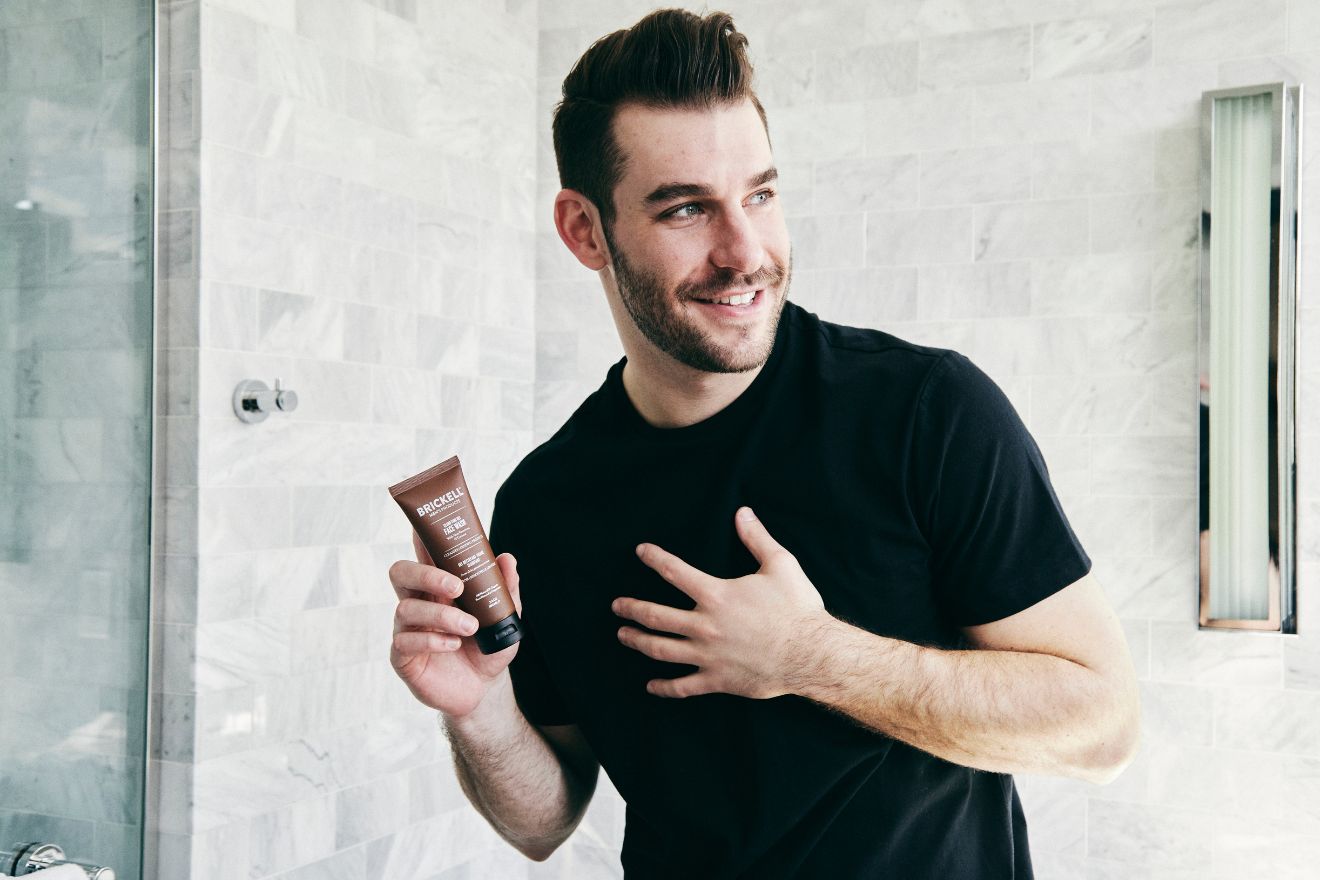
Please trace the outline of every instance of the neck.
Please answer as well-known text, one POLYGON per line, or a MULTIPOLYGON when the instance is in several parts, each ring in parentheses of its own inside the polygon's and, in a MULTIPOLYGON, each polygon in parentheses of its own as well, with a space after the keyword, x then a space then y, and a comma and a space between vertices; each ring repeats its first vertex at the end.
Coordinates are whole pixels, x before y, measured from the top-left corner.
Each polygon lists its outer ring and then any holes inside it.
POLYGON ((624 388, 632 404, 647 423, 658 428, 674 428, 685 427, 707 419, 726 407, 750 386, 765 364, 742 373, 711 373, 694 369, 663 355, 656 357, 650 351, 628 352, 622 375, 624 388))

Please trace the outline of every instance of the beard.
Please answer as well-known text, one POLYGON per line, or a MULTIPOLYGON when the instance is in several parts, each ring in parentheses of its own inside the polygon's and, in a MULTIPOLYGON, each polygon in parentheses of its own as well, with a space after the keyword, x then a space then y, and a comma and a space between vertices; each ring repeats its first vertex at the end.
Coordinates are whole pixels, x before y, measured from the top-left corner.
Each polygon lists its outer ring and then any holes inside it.
POLYGON ((775 263, 748 274, 724 269, 707 280, 696 284, 680 284, 670 292, 657 274, 632 265, 606 232, 621 301, 639 331, 656 347, 684 365, 704 372, 719 373, 745 373, 764 364, 772 351, 791 278, 791 255, 787 266, 775 263), (775 310, 767 323, 741 327, 740 344, 728 345, 718 342, 694 320, 684 320, 688 310, 701 307, 688 304, 693 297, 711 296, 732 289, 762 289, 761 295, 776 298, 769 306, 775 310))

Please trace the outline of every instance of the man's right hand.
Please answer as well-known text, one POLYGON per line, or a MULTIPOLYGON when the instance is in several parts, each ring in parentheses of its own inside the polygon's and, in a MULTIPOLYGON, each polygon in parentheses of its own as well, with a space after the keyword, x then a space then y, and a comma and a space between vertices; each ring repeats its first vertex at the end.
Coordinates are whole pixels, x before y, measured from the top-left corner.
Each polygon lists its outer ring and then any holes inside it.
MULTIPOLYGON (((472 635, 478 620, 453 604, 464 588, 461 579, 436 567, 414 529, 412 539, 418 562, 399 560, 391 565, 388 576, 399 600, 395 614, 390 660, 397 674, 421 702, 452 717, 463 717, 474 711, 493 684, 503 674, 517 652, 518 643, 493 654, 482 654, 472 635)), ((512 555, 504 552, 495 558, 517 612, 522 613, 516 561, 512 555)))

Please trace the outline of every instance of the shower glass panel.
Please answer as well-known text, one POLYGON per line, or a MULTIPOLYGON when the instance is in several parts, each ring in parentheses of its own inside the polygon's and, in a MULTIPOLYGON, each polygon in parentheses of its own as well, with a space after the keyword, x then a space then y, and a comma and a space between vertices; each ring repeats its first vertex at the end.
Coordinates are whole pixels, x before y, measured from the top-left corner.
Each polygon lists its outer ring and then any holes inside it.
POLYGON ((153 7, 149 0, 3 0, 0 4, 0 838, 0 851, 37 841, 59 845, 69 859, 113 867, 121 878, 140 878, 146 726, 153 317, 152 266, 152 171, 153 7))

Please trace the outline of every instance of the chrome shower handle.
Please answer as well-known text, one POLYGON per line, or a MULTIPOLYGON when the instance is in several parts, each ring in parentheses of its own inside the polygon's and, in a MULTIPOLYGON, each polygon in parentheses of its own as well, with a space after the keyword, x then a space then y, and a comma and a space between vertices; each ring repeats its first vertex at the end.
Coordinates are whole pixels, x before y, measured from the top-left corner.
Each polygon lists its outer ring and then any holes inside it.
POLYGON ((0 850, 0 874, 15 877, 34 875, 44 869, 65 865, 75 865, 83 870, 89 880, 116 880, 115 871, 109 867, 89 865, 84 863, 67 860, 61 847, 54 844, 35 842, 15 845, 14 851, 0 850))

